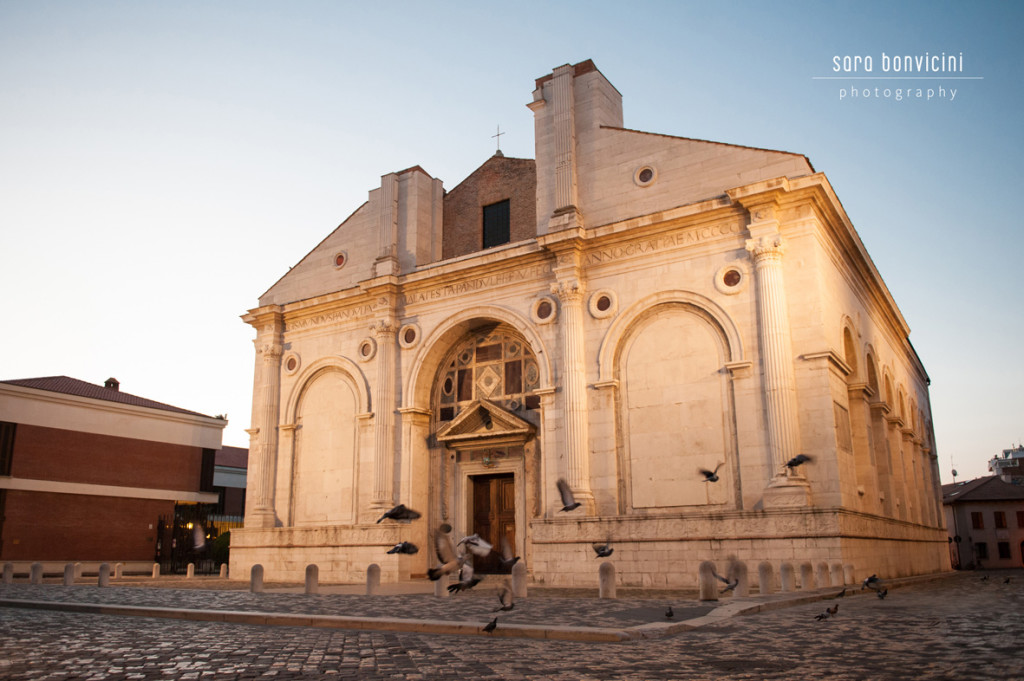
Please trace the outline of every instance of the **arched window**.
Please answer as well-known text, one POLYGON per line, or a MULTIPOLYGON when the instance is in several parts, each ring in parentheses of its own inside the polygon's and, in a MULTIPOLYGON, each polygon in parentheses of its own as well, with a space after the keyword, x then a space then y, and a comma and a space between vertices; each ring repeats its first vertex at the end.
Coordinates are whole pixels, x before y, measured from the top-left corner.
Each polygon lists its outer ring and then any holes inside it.
POLYGON ((439 422, 444 423, 452 420, 464 408, 475 400, 486 399, 532 422, 536 422, 535 410, 540 407, 540 397, 534 393, 539 387, 539 369, 533 352, 518 332, 504 324, 492 324, 474 330, 445 357, 435 389, 434 403, 439 422))

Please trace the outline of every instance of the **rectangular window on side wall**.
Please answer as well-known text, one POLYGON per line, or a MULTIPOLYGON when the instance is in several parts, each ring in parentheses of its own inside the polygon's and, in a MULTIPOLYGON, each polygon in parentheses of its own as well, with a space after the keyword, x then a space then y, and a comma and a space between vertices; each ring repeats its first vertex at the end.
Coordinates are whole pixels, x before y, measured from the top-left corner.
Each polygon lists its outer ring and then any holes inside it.
POLYGON ((1016 511, 1017 523, 1017 528, 1024 528, 1024 511, 1016 511))
POLYGON ((972 528, 975 529, 984 529, 984 525, 982 512, 971 512, 972 528))
POLYGON ((987 559, 988 557, 987 544, 983 542, 975 543, 975 548, 977 555, 977 559, 987 559))
POLYGON ((0 475, 5 476, 10 476, 12 467, 14 443, 16 431, 16 424, 8 422, 0 422, 0 475))
POLYGON ((1007 526, 1006 520, 1006 516, 1005 512, 1001 511, 996 511, 993 513, 994 519, 994 527, 998 529, 1005 529, 1007 526))
POLYGON ((999 558, 1002 559, 1011 559, 1010 544, 1007 542, 998 542, 997 546, 999 558))
POLYGON ((505 200, 483 207, 483 249, 489 248, 505 244, 510 242, 510 200, 505 200))

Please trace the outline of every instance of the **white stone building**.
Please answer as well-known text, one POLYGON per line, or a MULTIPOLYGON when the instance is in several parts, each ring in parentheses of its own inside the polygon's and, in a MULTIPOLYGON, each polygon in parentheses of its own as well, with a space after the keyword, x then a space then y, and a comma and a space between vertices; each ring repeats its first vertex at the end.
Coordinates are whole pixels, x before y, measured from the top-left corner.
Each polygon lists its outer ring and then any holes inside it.
POLYGON ((363 204, 261 297, 244 319, 258 331, 245 529, 232 532, 231 574, 243 578, 254 563, 263 564, 267 579, 301 580, 307 564, 316 563, 322 582, 361 581, 370 562, 380 564, 384 581, 421 577, 433 562, 432 529, 448 522, 456 535, 509 536, 535 584, 595 586, 598 572, 591 543, 611 540, 620 585, 695 586, 700 562, 736 556, 755 574, 757 564, 850 565, 856 575, 895 576, 949 570, 926 373, 908 339, 909 329, 825 176, 800 155, 624 129, 620 94, 590 61, 560 67, 537 81, 530 107, 536 118, 536 160, 493 157, 451 191, 419 167, 384 175, 363 204), (420 520, 375 522, 397 502, 423 512, 420 520), (582 507, 563 513, 555 484, 566 478, 582 507), (387 548, 404 539, 422 548, 415 556, 387 555, 387 548), (698 469, 719 466, 717 482, 705 482, 698 469), (793 470, 783 464, 800 453, 812 460, 793 470))

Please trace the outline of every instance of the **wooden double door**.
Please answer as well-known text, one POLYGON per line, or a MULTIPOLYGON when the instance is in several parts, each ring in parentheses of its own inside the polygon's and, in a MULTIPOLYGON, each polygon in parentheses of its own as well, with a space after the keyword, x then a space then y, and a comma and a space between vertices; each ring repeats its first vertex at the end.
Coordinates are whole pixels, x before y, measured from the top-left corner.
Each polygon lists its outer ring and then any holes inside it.
POLYGON ((510 547, 515 551, 515 490, 514 475, 510 473, 472 476, 473 507, 473 522, 472 531, 493 545, 495 551, 486 557, 474 557, 473 565, 476 572, 490 574, 509 573, 511 568, 502 566, 499 559, 502 545, 502 537, 506 537, 510 547))

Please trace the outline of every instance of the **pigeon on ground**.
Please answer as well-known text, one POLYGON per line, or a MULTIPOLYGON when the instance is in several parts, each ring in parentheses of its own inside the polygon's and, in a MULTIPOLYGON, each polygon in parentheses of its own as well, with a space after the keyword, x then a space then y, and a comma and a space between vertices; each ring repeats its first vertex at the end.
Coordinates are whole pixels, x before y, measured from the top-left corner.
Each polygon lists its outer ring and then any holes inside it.
POLYGON ((610 546, 610 540, 602 544, 593 544, 592 546, 598 558, 604 558, 610 556, 614 552, 614 548, 610 546))
POLYGON ((418 553, 419 548, 414 544, 408 541, 404 541, 397 544, 386 552, 389 554, 406 554, 410 555, 418 553))
POLYGON ((482 539, 478 533, 464 537, 458 544, 458 546, 465 545, 465 549, 473 554, 481 557, 485 557, 489 555, 493 549, 493 545, 482 539))
POLYGON ((513 593, 510 580, 506 579, 498 592, 498 596, 501 607, 500 607, 492 612, 507 611, 511 611, 515 606, 513 593))
POLYGON ((826 611, 822 613, 815 616, 815 619, 819 621, 825 620, 829 618, 830 614, 828 610, 826 608, 826 611))
POLYGON ((500 539, 501 541, 501 552, 499 558, 502 567, 511 568, 520 558, 519 556, 515 556, 511 544, 508 539, 507 535, 502 535, 500 539))
POLYGON ((1003 584, 1010 584, 1012 578, 1008 577, 1004 579, 1003 584))
POLYGON ((988 575, 984 575, 984 576, 980 578, 980 581, 986 581, 989 579, 988 575))
POLYGON ((735 558, 730 558, 726 577, 719 575, 712 567, 712 575, 717 579, 726 585, 720 590, 720 594, 733 591, 738 585, 738 565, 735 558))
POLYGON ((879 588, 881 580, 877 576, 876 574, 872 574, 862 582, 861 590, 868 588, 877 590, 879 588))
POLYGON ((452 527, 447 524, 443 524, 435 530, 435 548, 439 564, 436 568, 428 568, 428 576, 430 580, 435 581, 439 579, 444 575, 450 574, 458 570, 465 560, 465 556, 459 556, 456 552, 454 543, 448 533, 452 527))
POLYGON ((563 506, 559 511, 572 511, 581 505, 580 502, 576 502, 572 491, 564 478, 559 478, 556 483, 557 485, 563 506))
POLYGON ((887 595, 888 592, 887 589, 884 589, 876 591, 876 594, 879 599, 884 599, 887 595))
POLYGON ((839 604, 835 603, 832 608, 826 608, 826 612, 831 616, 833 617, 837 615, 839 604))
POLYGON ((666 611, 665 613, 665 617, 670 619, 674 617, 674 612, 672 607, 668 606, 666 611))
POLYGON ((719 479, 717 472, 722 465, 725 463, 723 462, 718 463, 713 471, 702 468, 697 469, 704 477, 704 482, 717 482, 719 479))
POLYGON ((847 592, 847 589, 844 587, 842 591, 835 596, 835 598, 844 598, 847 592))
POLYGON ((494 631, 497 625, 497 616, 493 620, 483 627, 483 631, 489 633, 494 631))
POLYGON ((794 457, 783 465, 791 470, 803 464, 812 460, 811 458, 803 454, 799 454, 795 457, 794 457))
POLYGON ((399 504, 383 514, 381 518, 376 521, 379 523, 385 519, 388 518, 395 520, 414 520, 421 517, 420 513, 401 504, 399 504))

